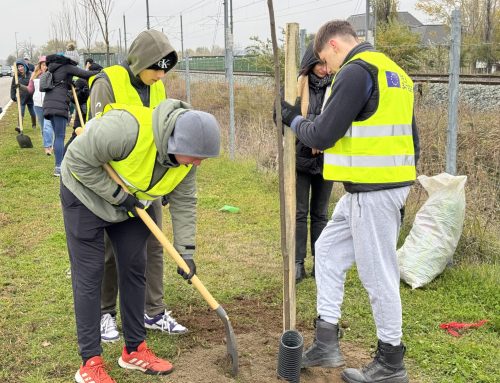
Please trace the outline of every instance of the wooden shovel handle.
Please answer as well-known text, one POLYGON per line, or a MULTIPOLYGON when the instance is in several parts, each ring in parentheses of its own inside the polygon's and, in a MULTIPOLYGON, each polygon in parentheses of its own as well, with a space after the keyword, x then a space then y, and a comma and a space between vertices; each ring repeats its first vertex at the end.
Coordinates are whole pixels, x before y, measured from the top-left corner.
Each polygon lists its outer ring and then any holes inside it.
POLYGON ((22 134, 23 130, 23 122, 21 110, 20 93, 19 86, 18 88, 19 83, 18 76, 17 66, 14 62, 13 69, 16 87, 16 95, 18 110, 18 116, 20 133, 22 134))

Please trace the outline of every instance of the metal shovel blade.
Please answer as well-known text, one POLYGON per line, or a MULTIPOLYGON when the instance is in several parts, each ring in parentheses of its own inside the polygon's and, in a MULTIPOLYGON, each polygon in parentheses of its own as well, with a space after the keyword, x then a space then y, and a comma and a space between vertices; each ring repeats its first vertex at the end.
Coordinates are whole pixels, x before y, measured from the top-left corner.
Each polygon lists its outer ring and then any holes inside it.
POLYGON ((231 373, 233 377, 237 376, 239 367, 239 360, 237 348, 236 338, 230 320, 222 306, 219 305, 215 311, 221 319, 224 324, 226 336, 227 352, 229 358, 231 363, 232 367, 231 373))
POLYGON ((21 148, 33 148, 33 145, 31 140, 29 136, 25 135, 22 133, 21 133, 16 136, 17 140, 20 147, 21 148))

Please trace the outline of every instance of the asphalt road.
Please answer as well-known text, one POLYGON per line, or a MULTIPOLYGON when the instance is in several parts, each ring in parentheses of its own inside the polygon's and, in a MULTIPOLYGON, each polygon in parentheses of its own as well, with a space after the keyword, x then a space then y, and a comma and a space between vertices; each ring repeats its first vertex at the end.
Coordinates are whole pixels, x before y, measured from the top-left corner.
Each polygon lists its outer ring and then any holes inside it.
POLYGON ((4 110, 6 105, 10 100, 10 89, 12 78, 13 77, 1 77, 0 80, 0 105, 4 110))

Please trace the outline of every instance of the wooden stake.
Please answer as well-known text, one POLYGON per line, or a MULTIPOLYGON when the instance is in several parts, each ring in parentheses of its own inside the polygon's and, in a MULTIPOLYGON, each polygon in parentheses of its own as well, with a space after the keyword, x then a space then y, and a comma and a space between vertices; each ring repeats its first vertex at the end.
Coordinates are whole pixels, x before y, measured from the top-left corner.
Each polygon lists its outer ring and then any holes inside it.
MULTIPOLYGON (((281 246, 283 258, 283 331, 295 329, 296 320, 295 287, 295 201, 295 139, 293 133, 286 127, 285 132, 285 139, 283 139, 283 128, 281 115, 280 76, 280 66, 275 24, 273 4, 272 0, 268 0, 272 43, 273 47, 275 82, 275 103, 277 132, 277 145, 279 169, 280 212, 281 230, 281 246), (282 145, 285 140, 285 151, 282 145)), ((288 81, 288 88, 292 87, 294 89, 285 90, 287 100, 293 98, 292 103, 296 100, 292 90, 296 90, 296 53, 287 58, 288 64, 294 68, 287 71, 291 73, 292 81, 288 81)), ((298 24, 292 24, 291 30, 287 24, 287 47, 295 46, 294 53, 296 48, 298 33, 298 24)), ((287 81, 284 86, 287 88, 287 81)))

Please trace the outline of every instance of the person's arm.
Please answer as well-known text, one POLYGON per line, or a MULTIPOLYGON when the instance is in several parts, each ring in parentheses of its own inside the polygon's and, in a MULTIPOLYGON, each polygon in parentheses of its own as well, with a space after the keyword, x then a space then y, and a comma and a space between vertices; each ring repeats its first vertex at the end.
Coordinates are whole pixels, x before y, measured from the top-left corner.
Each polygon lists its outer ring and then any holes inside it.
POLYGON ((13 75, 12 79, 10 91, 10 96, 12 101, 16 102, 17 100, 16 93, 16 89, 15 78, 13 75))
POLYGON ((102 166, 112 160, 118 160, 127 157, 133 149, 139 130, 136 119, 128 112, 121 110, 115 110, 105 114, 102 118, 93 120, 88 123, 83 134, 77 137, 68 148, 64 160, 73 176, 82 184, 109 203, 116 205, 122 202, 126 196, 125 192, 111 179, 102 166))
POLYGON ((418 130, 415 118, 415 114, 413 112, 412 123, 412 132, 414 148, 415 162, 415 166, 417 165, 420 155, 420 146, 418 130))
POLYGON ((97 114, 102 112, 104 108, 107 104, 114 103, 115 101, 113 90, 107 78, 99 77, 95 79, 92 85, 90 93, 90 109, 88 112, 88 117, 89 119, 96 116, 97 114))
POLYGON ((89 71, 85 70, 73 65, 67 65, 67 73, 77 77, 87 79, 94 75, 98 74, 101 71, 89 71))
POLYGON ((365 106, 372 93, 373 83, 371 76, 368 71, 361 66, 353 63, 348 65, 339 72, 332 88, 331 94, 322 113, 313 122, 299 116, 295 118, 291 125, 299 140, 309 147, 324 150, 333 146, 339 139, 343 137, 351 125, 356 119, 365 106))
POLYGON ((196 188, 196 168, 194 165, 189 172, 179 185, 169 194, 169 210, 171 215, 173 231, 174 246, 179 253, 186 259, 193 258, 195 250, 196 220, 196 207, 197 203, 196 188))

